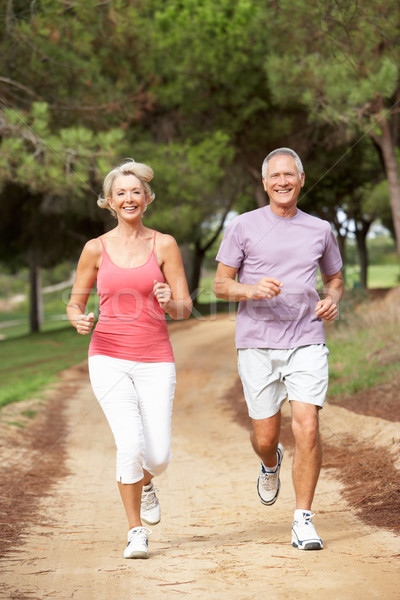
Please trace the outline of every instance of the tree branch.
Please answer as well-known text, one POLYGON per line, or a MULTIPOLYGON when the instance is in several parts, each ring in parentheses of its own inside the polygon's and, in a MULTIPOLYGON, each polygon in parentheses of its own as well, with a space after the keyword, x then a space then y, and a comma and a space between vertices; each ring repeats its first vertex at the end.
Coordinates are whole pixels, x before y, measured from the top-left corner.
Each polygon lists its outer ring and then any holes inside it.
POLYGON ((39 96, 29 88, 22 84, 14 80, 4 77, 0 77, 0 82, 7 83, 5 84, 11 85, 18 88, 19 89, 40 100, 42 100, 43 99, 39 96))

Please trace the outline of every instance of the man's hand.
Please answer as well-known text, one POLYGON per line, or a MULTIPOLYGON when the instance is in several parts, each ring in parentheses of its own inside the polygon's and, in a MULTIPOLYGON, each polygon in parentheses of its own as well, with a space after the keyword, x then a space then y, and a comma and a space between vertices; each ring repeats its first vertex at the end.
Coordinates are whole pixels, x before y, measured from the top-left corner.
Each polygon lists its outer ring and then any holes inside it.
POLYGON ((329 296, 318 302, 315 308, 315 313, 317 317, 327 321, 333 321, 338 315, 338 308, 331 297, 329 296))
POLYGON ((256 285, 249 286, 250 290, 249 299, 255 299, 266 298, 270 299, 280 294, 283 283, 276 279, 265 277, 263 277, 256 285))

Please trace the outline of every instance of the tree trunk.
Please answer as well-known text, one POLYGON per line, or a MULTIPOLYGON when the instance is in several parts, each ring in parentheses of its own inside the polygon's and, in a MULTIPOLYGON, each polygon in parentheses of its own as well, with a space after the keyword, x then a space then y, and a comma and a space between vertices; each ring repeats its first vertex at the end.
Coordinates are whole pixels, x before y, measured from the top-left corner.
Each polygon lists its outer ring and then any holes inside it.
POLYGON ((267 204, 267 196, 265 191, 261 183, 259 183, 255 188, 255 196, 257 204, 258 207, 261 208, 267 204))
POLYGON ((199 293, 199 286, 201 275, 201 269, 205 255, 208 250, 217 239, 222 230, 233 203, 233 198, 231 198, 226 207, 224 212, 221 217, 219 225, 216 228, 207 242, 202 247, 200 239, 194 242, 194 250, 190 266, 190 275, 188 279, 189 285, 189 290, 192 295, 192 299, 194 303, 197 303, 197 297, 199 293))
POLYGON ((334 220, 333 224, 335 228, 337 235, 337 241, 340 253, 343 261, 342 274, 344 282, 346 282, 346 247, 347 233, 347 229, 345 235, 342 234, 341 231, 342 228, 340 223, 336 220, 334 220))
POLYGON ((400 182, 394 144, 387 119, 384 116, 378 119, 381 129, 381 134, 379 135, 372 131, 370 135, 379 147, 381 151, 387 177, 389 190, 390 201, 396 240, 397 252, 400 258, 400 182))
POLYGON ((191 280, 192 274, 192 254, 189 243, 185 241, 185 243, 180 245, 179 248, 181 253, 185 274, 188 284, 191 280))
POLYGON ((254 192, 257 205, 260 208, 267 205, 267 195, 264 189, 261 177, 261 171, 251 166, 248 166, 247 169, 252 176, 255 184, 254 192))
POLYGON ((360 281, 362 289, 367 289, 368 283, 367 272, 368 274, 368 253, 366 241, 367 235, 370 228, 372 222, 362 220, 357 222, 356 223, 356 230, 355 232, 359 257, 360 263, 360 281))
POLYGON ((34 252, 32 252, 29 257, 30 292, 30 332, 33 333, 39 332, 41 326, 43 322, 43 308, 42 299, 41 280, 40 265, 34 252))
POLYGON ((194 304, 197 304, 197 298, 199 291, 199 286, 201 273, 201 269, 205 254, 205 250, 198 245, 197 241, 194 246, 194 250, 193 254, 192 263, 191 276, 189 282, 189 290, 192 295, 192 297, 194 304))

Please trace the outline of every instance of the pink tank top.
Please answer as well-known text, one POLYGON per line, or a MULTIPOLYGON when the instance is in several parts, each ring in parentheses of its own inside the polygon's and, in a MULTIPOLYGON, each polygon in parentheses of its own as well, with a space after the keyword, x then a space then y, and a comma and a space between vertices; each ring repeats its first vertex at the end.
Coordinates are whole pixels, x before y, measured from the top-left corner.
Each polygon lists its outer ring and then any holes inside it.
POLYGON ((103 254, 97 277, 97 292, 100 297, 100 312, 97 324, 93 332, 89 348, 89 356, 104 355, 139 362, 174 362, 173 352, 168 333, 164 310, 160 307, 153 293, 154 280, 161 282, 165 280, 154 253, 155 237, 155 231, 151 255, 147 261, 139 267, 129 268, 120 267, 113 263, 106 250, 102 238, 103 254))

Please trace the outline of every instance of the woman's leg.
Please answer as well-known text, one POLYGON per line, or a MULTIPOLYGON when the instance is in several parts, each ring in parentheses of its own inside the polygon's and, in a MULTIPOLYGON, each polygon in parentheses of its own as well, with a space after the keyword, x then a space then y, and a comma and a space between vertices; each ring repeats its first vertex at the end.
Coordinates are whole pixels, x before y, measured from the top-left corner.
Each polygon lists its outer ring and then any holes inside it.
POLYGON ((140 514, 142 490, 143 486, 143 480, 133 484, 125 484, 118 481, 118 486, 127 517, 128 521, 129 529, 136 527, 142 526, 140 514))
POLYGON ((168 466, 171 456, 171 428, 172 412, 176 378, 174 363, 137 363, 134 375, 134 385, 139 397, 140 412, 142 421, 145 446, 144 467, 144 486, 148 483, 153 476, 161 474, 168 466))
POLYGON ((141 525, 140 512, 141 498, 144 474, 143 465, 145 450, 145 443, 140 412, 138 395, 132 381, 132 374, 135 363, 104 356, 95 356, 89 358, 89 371, 93 390, 101 406, 113 433, 117 448, 117 457, 116 478, 130 528, 141 525))

